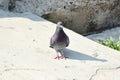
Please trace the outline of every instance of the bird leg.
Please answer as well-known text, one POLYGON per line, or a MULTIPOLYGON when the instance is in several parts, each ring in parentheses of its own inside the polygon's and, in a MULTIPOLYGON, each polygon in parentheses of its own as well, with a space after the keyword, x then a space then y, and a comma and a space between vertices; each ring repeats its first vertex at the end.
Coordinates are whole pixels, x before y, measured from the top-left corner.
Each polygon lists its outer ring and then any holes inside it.
POLYGON ((56 55, 55 59, 60 59, 61 57, 61 53, 57 51, 57 57, 56 55))
POLYGON ((63 51, 61 51, 61 55, 60 58, 62 59, 64 59, 68 58, 68 57, 64 55, 63 51))
POLYGON ((54 58, 59 60, 60 58, 60 57, 58 53, 57 52, 57 56, 54 58))
POLYGON ((63 56, 62 54, 61 59, 63 59, 70 58, 68 57, 64 55, 63 56))
POLYGON ((59 51, 58 53, 57 51, 57 56, 54 58, 59 60, 60 58, 63 59, 70 58, 66 56, 65 56, 63 52, 64 51, 59 51))

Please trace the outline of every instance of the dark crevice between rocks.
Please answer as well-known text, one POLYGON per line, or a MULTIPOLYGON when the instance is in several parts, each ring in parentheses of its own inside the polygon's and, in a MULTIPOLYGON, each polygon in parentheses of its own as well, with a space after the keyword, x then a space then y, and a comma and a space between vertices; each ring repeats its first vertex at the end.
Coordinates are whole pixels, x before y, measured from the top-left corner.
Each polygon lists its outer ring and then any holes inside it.
POLYGON ((17 0, 9 0, 8 10, 11 12, 14 11, 15 7, 15 1, 17 0))
POLYGON ((81 35, 86 36, 93 34, 97 34, 102 32, 106 30, 111 30, 109 29, 115 28, 119 26, 120 26, 119 24, 118 26, 110 27, 104 27, 106 28, 103 27, 99 29, 91 29, 93 30, 83 34, 81 35))

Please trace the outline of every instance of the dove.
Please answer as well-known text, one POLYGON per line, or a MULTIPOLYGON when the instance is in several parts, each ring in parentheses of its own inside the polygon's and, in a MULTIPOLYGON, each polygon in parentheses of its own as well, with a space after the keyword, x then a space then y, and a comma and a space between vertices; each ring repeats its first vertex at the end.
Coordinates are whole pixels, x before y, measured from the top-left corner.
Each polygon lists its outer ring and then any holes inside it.
POLYGON ((57 57, 56 55, 55 59, 64 59, 65 57, 65 59, 69 57, 67 57, 65 56, 63 52, 63 51, 67 46, 68 48, 69 42, 69 38, 64 31, 63 28, 62 22, 59 21, 57 24, 56 30, 52 37, 51 36, 50 43, 50 47, 54 49, 55 49, 56 53, 57 51, 57 57))

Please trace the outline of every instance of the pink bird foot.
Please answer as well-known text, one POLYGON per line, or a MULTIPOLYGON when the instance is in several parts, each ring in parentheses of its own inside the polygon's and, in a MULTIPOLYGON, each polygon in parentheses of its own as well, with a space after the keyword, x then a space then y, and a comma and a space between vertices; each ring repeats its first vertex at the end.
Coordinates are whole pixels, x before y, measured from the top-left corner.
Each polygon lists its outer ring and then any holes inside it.
POLYGON ((64 54, 63 56, 62 54, 61 59, 65 59, 70 57, 66 57, 64 54))
POLYGON ((60 57, 57 53, 57 56, 53 59, 58 59, 59 61, 60 57))

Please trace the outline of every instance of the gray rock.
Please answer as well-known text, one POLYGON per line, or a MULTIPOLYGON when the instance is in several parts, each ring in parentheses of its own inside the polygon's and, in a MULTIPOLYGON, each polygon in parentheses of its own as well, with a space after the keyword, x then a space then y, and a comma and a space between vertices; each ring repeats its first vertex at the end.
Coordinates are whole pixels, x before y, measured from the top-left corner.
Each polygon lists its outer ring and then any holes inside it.
MULTIPOLYGON (((66 27, 75 31, 79 33, 80 33, 84 34, 89 32, 98 31, 109 28, 113 27, 118 26, 120 25, 120 0, 16 0, 15 4, 15 11, 18 12, 31 12, 36 14, 40 16, 43 16, 49 20, 55 22, 61 21, 65 22, 65 27, 66 27)), ((0 6, 7 6, 2 3, 9 3, 5 1, 10 1, 8 0, 0 0, 0 6)))
POLYGON ((3 10, 8 10, 8 8, 9 0, 0 0, 0 8, 5 9, 3 10))

